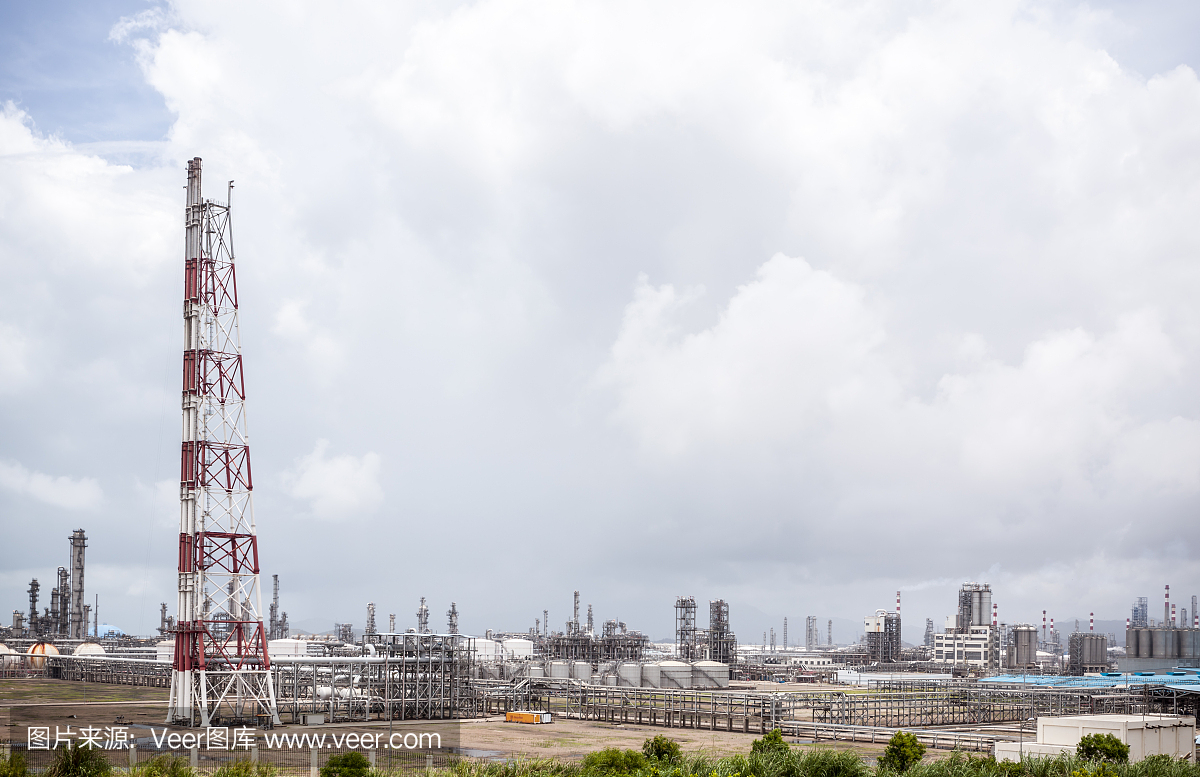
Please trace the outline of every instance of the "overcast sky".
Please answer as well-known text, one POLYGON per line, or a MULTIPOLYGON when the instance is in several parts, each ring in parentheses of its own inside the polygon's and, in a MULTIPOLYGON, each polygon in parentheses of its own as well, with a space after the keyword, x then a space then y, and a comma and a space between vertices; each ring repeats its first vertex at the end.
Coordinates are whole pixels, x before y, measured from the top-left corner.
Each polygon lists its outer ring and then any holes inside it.
POLYGON ((261 558, 265 575, 279 574, 292 624, 322 631, 338 621, 363 625, 368 600, 407 627, 424 595, 439 626, 452 599, 466 631, 528 629, 546 608, 555 629, 570 615, 571 593, 657 638, 672 634, 674 597, 725 598, 743 643, 788 617, 791 642, 802 639, 804 615, 858 621, 904 592, 905 639, 918 641, 930 616, 941 626, 962 580, 991 582, 1002 621, 1125 617, 1134 597, 1200 594, 1200 307, 1200 13, 1194 3, 948 2, 677 2, 271 3, 114 1, 0 5, 0 609, 26 609, 30 577, 48 594, 74 528, 88 531, 87 599, 99 593, 101 620, 142 634, 156 626, 159 601, 174 609, 185 159, 203 156, 207 196, 222 197, 231 178, 261 558))

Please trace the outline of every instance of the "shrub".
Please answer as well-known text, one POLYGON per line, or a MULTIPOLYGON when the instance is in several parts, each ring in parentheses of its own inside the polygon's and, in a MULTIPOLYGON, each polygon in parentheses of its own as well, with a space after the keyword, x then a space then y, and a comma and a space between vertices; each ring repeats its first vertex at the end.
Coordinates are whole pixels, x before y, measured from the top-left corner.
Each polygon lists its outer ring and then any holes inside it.
MULTIPOLYGON (((274 777, 278 770, 272 765, 260 762, 252 762, 248 760, 241 760, 221 766, 212 773, 212 777, 274 777)), ((358 753, 350 753, 361 757, 365 763, 367 760, 358 753)))
POLYGON ((607 748, 602 750, 590 753, 584 758, 583 765, 584 771, 594 774, 611 775, 633 774, 649 765, 647 759, 642 753, 630 749, 624 750, 617 748, 607 748))
POLYGON ((765 734, 761 740, 753 740, 751 753, 788 752, 790 749, 788 743, 784 740, 780 729, 776 728, 765 734))
POLYGON ((1075 770, 1071 772, 1071 777, 1118 777, 1118 773, 1104 761, 1100 761, 1097 765, 1095 769, 1089 769, 1085 767, 1075 770))
POLYGON ((77 740, 65 747, 56 750, 53 761, 45 773, 46 777, 107 777, 113 769, 103 750, 87 746, 81 746, 77 740))
POLYGON ((917 738, 914 734, 903 731, 897 731, 890 740, 883 754, 878 760, 878 764, 882 768, 901 773, 920 761, 924 755, 926 748, 917 738))
POLYGON ((841 751, 823 748, 796 752, 797 772, 808 777, 868 777, 869 772, 868 768, 859 755, 849 751, 841 751))
POLYGON ((651 759, 666 763, 678 763, 682 757, 682 752, 678 743, 664 735, 657 735, 652 738, 646 739, 641 750, 646 759, 651 759))
MULTIPOLYGON (((330 757, 324 766, 319 769, 320 777, 367 777, 371 767, 368 758, 355 750, 335 755, 330 757)), ((245 777, 242 775, 228 775, 228 777, 245 777)))
POLYGON ((166 755, 160 755, 136 767, 135 773, 140 777, 194 777, 194 773, 189 764, 188 759, 181 757, 166 755))
POLYGON ((0 757, 0 777, 27 777, 28 772, 24 756, 21 752, 17 751, 12 753, 9 758, 0 757))
POLYGON ((1112 763, 1127 763, 1130 749, 1128 745, 1113 735, 1107 734, 1091 734, 1082 737, 1077 745, 1076 752, 1079 758, 1090 761, 1106 761, 1112 763))

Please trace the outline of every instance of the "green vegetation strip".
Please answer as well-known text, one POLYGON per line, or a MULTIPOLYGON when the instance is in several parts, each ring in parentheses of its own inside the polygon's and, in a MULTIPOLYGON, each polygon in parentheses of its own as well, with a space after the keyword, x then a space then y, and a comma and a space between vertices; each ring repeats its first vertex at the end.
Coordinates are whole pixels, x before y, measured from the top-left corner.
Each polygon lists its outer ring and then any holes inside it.
MULTIPOLYGON (((1189 759, 1157 755, 1132 764, 1128 762, 1128 747, 1098 736, 1081 743, 1076 753, 1052 758, 1027 758, 1016 764, 954 751, 948 758, 924 763, 925 747, 907 732, 897 732, 874 767, 852 752, 820 748, 792 748, 777 729, 752 743, 751 753, 724 757, 682 753, 678 744, 661 734, 645 741, 641 751, 610 748, 590 753, 580 762, 551 759, 518 759, 500 762, 461 758, 444 767, 390 771, 371 768, 368 758, 355 751, 332 756, 320 770, 320 777, 555 777, 900 777, 1123 777, 1200 777, 1200 766, 1189 759)), ((129 770, 113 768, 101 750, 72 746, 55 751, 53 763, 41 773, 42 777, 115 777, 123 773, 135 777, 278 777, 282 772, 270 764, 239 761, 211 770, 193 770, 185 757, 160 756, 129 770)), ((32 777, 19 751, 8 758, 0 757, 0 777, 32 777)))

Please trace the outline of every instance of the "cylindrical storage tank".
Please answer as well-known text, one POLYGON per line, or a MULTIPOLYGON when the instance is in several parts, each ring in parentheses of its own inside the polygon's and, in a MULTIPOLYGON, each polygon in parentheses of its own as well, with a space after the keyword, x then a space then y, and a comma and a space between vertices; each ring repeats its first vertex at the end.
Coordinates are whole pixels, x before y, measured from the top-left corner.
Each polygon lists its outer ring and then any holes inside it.
POLYGON ((1107 658, 1104 651, 1106 638, 1096 635, 1089 635, 1089 638, 1084 641, 1084 654, 1083 659, 1085 664, 1091 666, 1106 663, 1107 658))
POLYGON ((29 663, 29 667, 33 669, 42 669, 45 665, 45 659, 40 656, 55 656, 59 655, 58 649, 52 644, 43 642, 39 642, 30 647, 29 654, 38 657, 30 659, 29 663))
POLYGON ((1038 636, 1036 628, 1030 625, 1022 624, 1013 628, 1014 654, 1009 662, 1014 668, 1028 666, 1036 663, 1037 638, 1038 636))
POLYGON ((662 687, 662 668, 660 662, 641 664, 642 687, 658 688, 662 687))
POLYGON ((1138 649, 1137 658, 1151 658, 1153 654, 1152 643, 1152 630, 1148 628, 1138 629, 1138 649))
POLYGON ((528 667, 527 675, 532 678, 544 678, 546 675, 544 666, 538 663, 530 663, 528 667))
POLYGON ((699 661, 692 664, 692 688, 727 688, 729 684, 729 668, 727 664, 714 661, 699 661))
POLYGON ((659 663, 662 675, 660 688, 689 688, 691 683, 691 665, 680 661, 668 660, 659 663))
POLYGON ((1127 657, 1137 657, 1138 653, 1138 636, 1139 632, 1137 629, 1129 628, 1126 633, 1126 644, 1125 648, 1127 657))
POLYGON ((174 659, 174 640, 164 640, 157 643, 156 648, 156 654, 155 658, 157 662, 173 663, 174 659))
POLYGON ((518 660, 533 658, 534 643, 530 640, 521 638, 503 640, 502 646, 507 658, 518 660))
POLYGON ((619 665, 617 669, 618 685, 624 687, 640 687, 642 680, 642 668, 640 664, 633 662, 626 662, 619 665))
POLYGON ((75 648, 72 655, 77 656, 84 656, 105 655, 105 650, 101 645, 94 643, 82 643, 75 648))
POLYGON ((270 640, 268 643, 268 653, 270 657, 283 656, 307 656, 307 644, 305 641, 291 638, 282 639, 270 640))
POLYGON ((1152 642, 1152 658, 1167 658, 1172 657, 1173 645, 1168 644, 1173 641, 1173 634, 1167 629, 1156 628, 1151 630, 1152 642))
POLYGON ((549 678, 566 679, 570 677, 571 668, 569 662, 565 661, 552 661, 549 665, 549 678))
POLYGON ((1188 660, 1189 665, 1194 665, 1200 651, 1200 631, 1192 629, 1180 631, 1181 644, 1180 653, 1180 658, 1188 660))
POLYGON ((603 676, 603 684, 606 686, 617 686, 617 676, 613 674, 608 674, 603 676))
POLYGON ((485 663, 489 663, 497 660, 496 651, 496 642, 490 639, 484 638, 476 638, 474 641, 476 662, 485 663))
POLYGON ((992 596, 990 590, 984 590, 979 592, 980 609, 975 613, 977 619, 975 625, 985 626, 991 624, 992 604, 992 596))
POLYGON ((589 661, 577 661, 571 662, 570 674, 571 678, 580 680, 587 682, 591 680, 592 672, 592 667, 589 661))

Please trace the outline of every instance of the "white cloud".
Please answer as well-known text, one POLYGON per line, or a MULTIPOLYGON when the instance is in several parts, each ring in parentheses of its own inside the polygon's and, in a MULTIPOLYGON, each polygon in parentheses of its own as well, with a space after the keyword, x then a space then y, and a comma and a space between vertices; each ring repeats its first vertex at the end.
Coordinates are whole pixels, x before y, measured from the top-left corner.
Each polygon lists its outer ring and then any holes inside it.
POLYGON ((673 338, 674 325, 668 316, 695 296, 679 298, 671 285, 653 289, 643 278, 629 307, 602 379, 618 387, 621 400, 617 415, 630 421, 643 444, 679 453, 696 437, 722 441, 790 439, 849 406, 895 392, 895 382, 878 355, 885 338, 881 317, 866 305, 863 290, 822 271, 815 271, 803 260, 777 255, 759 269, 756 280, 739 288, 713 328, 673 338))
POLYGON ((0 394, 15 392, 26 385, 32 378, 32 368, 30 364, 30 341, 17 327, 0 321, 0 394))
POLYGON ((319 518, 332 519, 362 517, 371 513, 383 502, 383 490, 379 483, 380 457, 371 451, 358 457, 352 455, 326 456, 329 445, 328 440, 320 439, 311 453, 296 460, 294 467, 283 474, 283 484, 292 497, 311 501, 313 514, 319 518))
POLYGON ((97 481, 91 478, 73 478, 66 476, 56 477, 27 469, 16 461, 0 461, 0 486, 11 492, 34 499, 53 506, 73 510, 93 510, 99 507, 103 499, 103 493, 97 481))
MULTIPOLYGON (((1128 519, 1124 506, 1166 495, 1200 496, 1200 424, 1194 418, 1159 418, 1148 397, 1177 384, 1185 359, 1154 311, 1138 311, 1119 317, 1111 331, 1098 336, 1080 329, 1046 333, 1028 345, 1015 365, 988 355, 990 348, 975 335, 964 335, 958 354, 966 357, 963 371, 944 374, 928 401, 914 390, 904 352, 892 346, 885 315, 862 288, 780 254, 763 265, 755 280, 738 288, 711 327, 688 334, 675 321, 686 307, 669 285, 655 289, 642 278, 600 377, 618 397, 613 418, 639 441, 649 462, 678 460, 673 469, 703 466, 753 480, 762 466, 811 483, 815 496, 837 500, 837 513, 874 526, 875 535, 906 545, 911 528, 951 534, 961 526, 964 512, 977 514, 971 533, 996 538, 995 552, 1007 554, 1015 541, 1001 527, 1014 521, 1065 542, 1076 530, 1074 516, 1091 513, 1087 521, 1100 535, 1124 532, 1128 519)), ((836 536, 836 526, 788 520, 789 527, 836 536)))
MULTIPOLYGON (((617 3, 487 0, 459 6, 360 3, 346 8, 300 0, 285 14, 255 5, 183 0, 116 26, 176 118, 159 151, 130 167, 34 129, 33 118, 10 106, 0 120, 0 303, 0 380, 5 389, 0 457, 88 457, 105 483, 153 482, 175 459, 183 158, 204 157, 207 196, 221 198, 234 177, 238 276, 259 499, 303 498, 320 517, 372 512, 385 491, 418 528, 371 524, 383 548, 415 530, 452 524, 479 538, 499 524, 578 588, 612 589, 613 557, 662 569, 660 589, 635 592, 650 629, 686 580, 744 592, 763 609, 837 600, 849 616, 887 604, 896 587, 917 586, 912 604, 932 610, 952 593, 929 581, 993 573, 1009 590, 997 597, 1012 614, 1041 597, 1080 598, 1062 579, 1073 574, 1121 608, 1173 552, 1196 555, 1200 354, 1200 230, 1200 82, 1187 66, 1143 77, 1113 56, 1090 12, 1033 4, 617 3), (316 438, 337 439, 340 451, 388 451, 387 469, 374 455, 334 456, 325 444, 292 462, 316 438), (688 547, 664 559, 645 535, 688 547), (1123 541, 1136 532, 1173 539, 1158 545, 1123 541), (560 562, 553 549, 565 541, 581 551, 560 562), (871 542, 845 540, 846 526, 871 542)), ((490 597, 482 562, 495 545, 464 542, 464 574, 442 584, 490 597)), ((500 596, 475 605, 507 629, 529 614, 500 596)), ((263 542, 301 564, 303 540, 282 535, 263 542)), ((104 533, 129 531, 110 493, 104 533)), ((316 609, 353 598, 342 589, 313 593, 316 609)), ((414 559, 414 573, 434 581, 433 559, 414 559)), ((373 549, 356 548, 333 560, 348 565, 373 549)), ((1171 572, 1194 582, 1196 567, 1180 563, 1171 572)))

